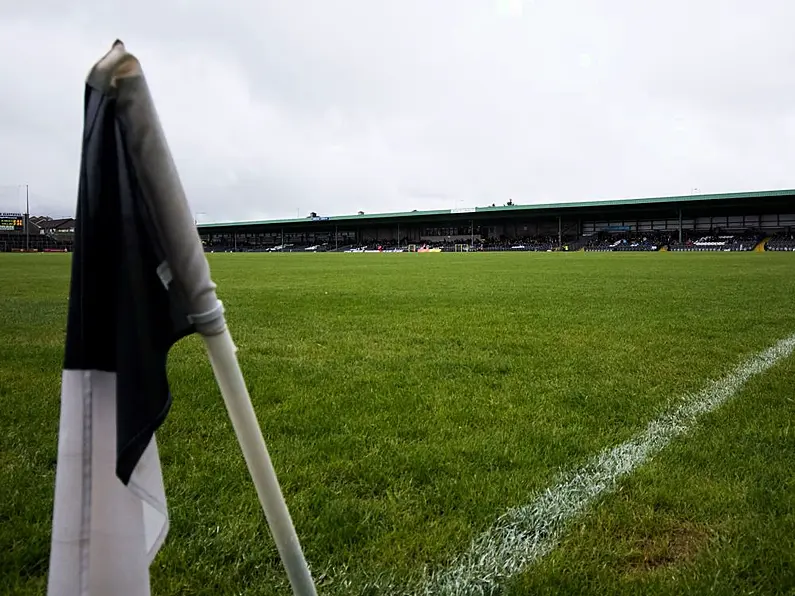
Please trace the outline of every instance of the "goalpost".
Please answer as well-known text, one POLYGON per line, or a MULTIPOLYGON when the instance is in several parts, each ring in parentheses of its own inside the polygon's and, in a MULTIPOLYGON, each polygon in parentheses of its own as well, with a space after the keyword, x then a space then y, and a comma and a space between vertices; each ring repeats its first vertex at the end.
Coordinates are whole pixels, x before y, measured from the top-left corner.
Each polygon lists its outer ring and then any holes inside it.
POLYGON ((471 247, 467 244, 456 244, 455 247, 455 252, 469 252, 471 247))
POLYGON ((417 252, 417 245, 415 244, 409 244, 408 247, 408 252, 417 252))

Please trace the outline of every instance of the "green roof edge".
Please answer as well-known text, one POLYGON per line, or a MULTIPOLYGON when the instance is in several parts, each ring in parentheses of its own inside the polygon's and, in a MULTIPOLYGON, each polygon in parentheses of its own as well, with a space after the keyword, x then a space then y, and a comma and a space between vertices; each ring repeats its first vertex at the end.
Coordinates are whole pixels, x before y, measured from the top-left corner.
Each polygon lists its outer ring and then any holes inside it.
POLYGON ((695 195, 601 200, 521 205, 476 207, 468 209, 450 209, 366 214, 358 215, 339 215, 313 219, 309 217, 271 220, 256 220, 197 224, 197 228, 209 228, 266 225, 313 223, 320 221, 350 221, 448 215, 460 215, 466 213, 477 213, 563 209, 616 206, 690 202, 695 201, 762 198, 795 195, 795 189, 782 189, 780 190, 735 192, 695 195))

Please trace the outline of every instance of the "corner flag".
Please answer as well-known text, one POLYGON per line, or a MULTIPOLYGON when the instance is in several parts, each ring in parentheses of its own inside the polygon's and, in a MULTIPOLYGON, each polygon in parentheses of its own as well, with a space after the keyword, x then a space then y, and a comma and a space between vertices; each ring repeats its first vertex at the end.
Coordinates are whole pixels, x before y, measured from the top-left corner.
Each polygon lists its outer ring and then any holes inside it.
POLYGON ((150 595, 149 567, 168 531, 168 514, 155 433, 166 417, 171 403, 166 367, 167 353, 176 340, 198 331, 206 341, 210 359, 258 493, 296 594, 314 594, 314 587, 279 488, 240 371, 209 268, 139 63, 119 41, 90 71, 85 86, 83 139, 64 363, 48 591, 48 596, 150 595))

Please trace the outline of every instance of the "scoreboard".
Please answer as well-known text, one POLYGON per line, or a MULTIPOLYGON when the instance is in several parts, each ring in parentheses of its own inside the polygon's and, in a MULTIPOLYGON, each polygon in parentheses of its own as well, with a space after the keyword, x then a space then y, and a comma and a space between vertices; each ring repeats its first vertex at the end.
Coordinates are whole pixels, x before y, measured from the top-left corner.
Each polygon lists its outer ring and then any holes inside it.
POLYGON ((24 230, 24 218, 23 214, 15 213, 0 213, 0 232, 9 231, 20 231, 24 230))

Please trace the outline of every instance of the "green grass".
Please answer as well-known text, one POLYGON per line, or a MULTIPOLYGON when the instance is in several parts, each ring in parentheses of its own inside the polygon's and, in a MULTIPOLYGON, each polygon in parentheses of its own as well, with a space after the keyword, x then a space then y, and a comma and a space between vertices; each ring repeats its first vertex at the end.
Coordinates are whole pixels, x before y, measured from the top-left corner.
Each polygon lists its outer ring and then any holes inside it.
POLYGON ((750 381, 742 395, 705 419, 698 430, 685 440, 676 441, 670 448, 624 483, 621 492, 607 498, 565 538, 560 548, 512 584, 508 594, 718 594, 794 594, 795 588, 795 479, 792 472, 792 456, 795 449, 795 395, 792 390, 795 362, 792 357, 766 375, 750 381))
MULTIPOLYGON (((363 585, 389 578, 410 586, 425 569, 442 569, 505 509, 525 503, 559 476, 604 448, 625 441, 685 392, 697 390, 741 361, 795 331, 795 257, 786 253, 718 254, 574 254, 209 255, 252 398, 304 550, 323 593, 361 593, 363 585)), ((786 593, 795 589, 795 487, 791 470, 795 455, 793 359, 748 384, 742 394, 621 484, 621 491, 602 500, 589 515, 573 524, 561 547, 507 586, 510 593, 731 593, 786 593)), ((171 514, 171 532, 153 567, 154 594, 287 594, 284 575, 199 338, 190 337, 173 348, 169 364, 174 406, 158 437, 171 514)), ((0 588, 15 594, 41 594, 46 584, 69 262, 65 255, 0 255, 0 549, 0 588)))

